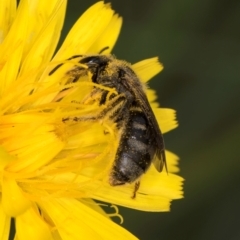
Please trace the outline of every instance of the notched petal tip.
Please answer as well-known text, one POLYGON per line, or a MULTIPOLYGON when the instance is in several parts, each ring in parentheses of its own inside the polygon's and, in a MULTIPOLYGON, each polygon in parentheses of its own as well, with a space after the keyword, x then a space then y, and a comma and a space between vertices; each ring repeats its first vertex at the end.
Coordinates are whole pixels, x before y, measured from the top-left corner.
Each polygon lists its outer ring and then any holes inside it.
POLYGON ((102 49, 106 48, 107 49, 103 51, 103 54, 109 54, 112 50, 117 40, 120 33, 121 28, 122 24, 122 16, 121 18, 118 14, 114 14, 109 24, 106 28, 101 34, 101 35, 95 43, 90 47, 89 52, 94 53, 99 53, 103 50, 102 49))
POLYGON ((62 46, 56 55, 54 59, 65 59, 77 53, 83 54, 90 53, 91 48, 94 44, 100 38, 102 34, 111 22, 111 21, 115 12, 111 9, 109 4, 105 4, 101 1, 93 5, 85 12, 83 14, 74 25, 67 36, 62 46))
POLYGON ((167 150, 165 150, 167 162, 168 170, 169 173, 175 173, 179 172, 180 169, 179 169, 178 165, 179 161, 179 157, 175 154, 167 150))
POLYGON ((159 123, 162 133, 165 133, 171 130, 172 130, 178 126, 178 123, 176 119, 176 111, 172 109, 162 108, 153 108, 153 111, 157 120, 159 123))
POLYGON ((154 57, 152 58, 143 60, 139 62, 132 65, 133 69, 134 69, 141 80, 142 82, 146 82, 148 81, 156 75, 163 69, 163 65, 159 62, 158 57, 154 57))

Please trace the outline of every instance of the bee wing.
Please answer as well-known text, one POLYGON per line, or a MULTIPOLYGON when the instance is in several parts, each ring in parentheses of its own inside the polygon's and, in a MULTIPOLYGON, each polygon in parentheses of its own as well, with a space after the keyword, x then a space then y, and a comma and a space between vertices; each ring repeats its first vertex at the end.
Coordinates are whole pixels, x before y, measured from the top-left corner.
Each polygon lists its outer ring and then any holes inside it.
POLYGON ((154 131, 157 145, 157 150, 155 158, 153 159, 153 163, 156 169, 160 172, 162 171, 164 166, 165 166, 167 172, 167 168, 165 152, 164 140, 159 126, 151 107, 149 103, 145 93, 144 92, 141 84, 137 76, 133 76, 131 73, 124 83, 125 87, 131 91, 134 94, 135 98, 139 104, 140 107, 145 114, 149 122, 150 126, 153 130, 154 131))
POLYGON ((153 163, 156 169, 160 172, 162 171, 164 166, 166 167, 166 171, 167 169, 165 152, 164 139, 157 121, 149 103, 145 94, 143 91, 138 91, 137 96, 138 100, 140 104, 141 108, 146 115, 146 116, 148 119, 150 126, 152 127, 155 134, 157 146, 157 150, 155 158, 153 159, 153 163))

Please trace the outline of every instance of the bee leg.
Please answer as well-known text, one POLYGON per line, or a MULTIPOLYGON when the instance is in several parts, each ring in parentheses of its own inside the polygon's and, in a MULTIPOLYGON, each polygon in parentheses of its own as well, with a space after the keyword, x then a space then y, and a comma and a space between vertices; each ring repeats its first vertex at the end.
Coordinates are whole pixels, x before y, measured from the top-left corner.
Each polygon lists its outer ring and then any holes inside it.
POLYGON ((125 94, 121 94, 116 97, 110 100, 106 107, 104 109, 97 113, 92 115, 88 115, 81 117, 71 117, 63 118, 62 121, 64 121, 62 122, 71 121, 69 120, 77 122, 80 121, 91 121, 93 122, 98 120, 109 119, 109 118, 113 120, 113 117, 114 119, 116 115, 119 116, 119 115, 122 116, 122 114, 129 106, 131 102, 128 100, 126 100, 126 98, 125 94), (118 112, 117 114, 115 113, 118 112))
POLYGON ((140 181, 137 181, 135 184, 133 193, 132 198, 133 199, 137 198, 136 197, 136 194, 139 189, 140 185, 140 181))
POLYGON ((90 104, 96 101, 102 101, 99 99, 101 99, 103 92, 103 91, 96 88, 92 90, 91 93, 90 93, 86 96, 85 96, 81 102, 83 104, 90 104))

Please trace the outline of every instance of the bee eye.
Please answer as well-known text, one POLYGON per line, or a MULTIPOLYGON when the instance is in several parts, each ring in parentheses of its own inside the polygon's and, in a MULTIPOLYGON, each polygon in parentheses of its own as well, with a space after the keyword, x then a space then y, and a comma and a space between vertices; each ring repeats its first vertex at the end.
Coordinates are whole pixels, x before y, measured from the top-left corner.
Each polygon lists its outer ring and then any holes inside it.
POLYGON ((80 64, 81 63, 89 65, 99 65, 101 63, 99 57, 94 57, 90 56, 92 57, 86 57, 80 60, 80 64))
POLYGON ((80 60, 79 63, 81 63, 85 64, 89 67, 91 68, 92 67, 103 67, 107 65, 108 62, 109 61, 103 58, 105 57, 101 56, 88 56, 90 57, 86 57, 80 60))
POLYGON ((99 64, 100 63, 98 58, 92 58, 86 63, 89 64, 99 64))

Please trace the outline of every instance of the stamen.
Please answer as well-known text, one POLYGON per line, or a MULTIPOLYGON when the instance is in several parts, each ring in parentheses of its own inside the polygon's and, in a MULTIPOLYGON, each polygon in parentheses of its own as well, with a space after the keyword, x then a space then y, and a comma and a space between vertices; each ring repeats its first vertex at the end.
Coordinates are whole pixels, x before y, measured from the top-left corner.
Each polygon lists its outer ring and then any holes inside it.
POLYGON ((122 216, 119 214, 119 210, 117 206, 115 205, 111 205, 110 207, 115 209, 115 213, 109 214, 107 214, 108 216, 112 218, 113 217, 118 217, 120 220, 120 224, 122 224, 124 220, 122 216))

